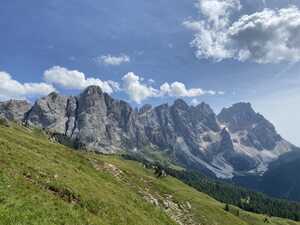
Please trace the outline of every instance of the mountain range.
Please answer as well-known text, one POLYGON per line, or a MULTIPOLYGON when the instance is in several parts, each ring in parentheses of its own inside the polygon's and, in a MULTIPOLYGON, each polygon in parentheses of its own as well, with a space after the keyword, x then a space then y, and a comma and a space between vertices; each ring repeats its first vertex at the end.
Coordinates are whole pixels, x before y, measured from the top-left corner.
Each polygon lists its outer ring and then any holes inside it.
POLYGON ((74 147, 107 154, 127 152, 134 153, 155 152, 162 155, 175 164, 188 169, 198 170, 215 177, 225 179, 249 175, 263 175, 268 169, 269 165, 277 160, 287 153, 297 152, 298 148, 282 138, 276 131, 275 127, 260 114, 254 111, 250 103, 238 103, 228 108, 224 108, 217 116, 208 104, 202 103, 196 106, 188 105, 183 99, 178 99, 171 105, 165 104, 154 107, 146 105, 138 109, 132 108, 126 101, 116 100, 96 86, 90 86, 78 96, 63 96, 53 92, 47 96, 37 100, 33 105, 25 101, 15 100, 0 103, 0 116, 10 120, 18 121, 30 126, 45 129, 61 142, 70 144, 74 147))

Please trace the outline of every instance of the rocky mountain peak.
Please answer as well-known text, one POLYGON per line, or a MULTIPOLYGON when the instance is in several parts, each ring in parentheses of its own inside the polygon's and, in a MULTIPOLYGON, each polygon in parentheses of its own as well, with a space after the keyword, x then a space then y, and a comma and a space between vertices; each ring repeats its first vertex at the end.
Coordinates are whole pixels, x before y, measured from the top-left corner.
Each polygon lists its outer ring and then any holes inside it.
POLYGON ((208 115, 211 114, 215 114, 211 107, 210 106, 210 105, 204 102, 200 103, 199 105, 195 106, 196 108, 204 114, 208 115))
POLYGON ((67 113, 66 110, 69 97, 63 96, 55 92, 53 92, 48 95, 36 101, 26 117, 26 121, 28 124, 42 128, 48 129, 54 132, 63 133, 65 132, 65 128, 66 118, 67 113))
POLYGON ((252 107, 251 103, 247 102, 241 102, 233 104, 230 108, 232 111, 236 111, 243 112, 241 111, 248 112, 253 112, 255 113, 254 109, 252 107))
POLYGON ((60 93, 55 92, 51 92, 49 95, 42 98, 37 101, 36 103, 45 102, 53 102, 54 104, 57 103, 61 103, 61 101, 64 101, 69 97, 58 94, 60 93))
POLYGON ((48 98, 50 98, 54 100, 59 97, 59 93, 55 92, 51 92, 48 96, 48 98))
POLYGON ((189 109, 189 105, 182 99, 176 99, 174 102, 174 103, 172 107, 178 109, 183 110, 187 110, 189 109))
POLYGON ((217 121, 216 115, 212 109, 209 105, 203 102, 203 103, 200 104, 194 107, 194 106, 191 107, 190 111, 191 116, 193 119, 195 123, 199 123, 199 122, 215 132, 217 132, 221 129, 220 128, 217 121))
POLYGON ((81 95, 86 96, 91 96, 102 95, 103 93, 102 89, 98 86, 93 85, 89 86, 83 91, 81 95))
POLYGON ((218 116, 218 120, 222 123, 223 123, 228 127, 231 132, 236 132, 242 130, 250 129, 254 125, 260 120, 262 119, 260 115, 254 111, 250 103, 238 103, 228 108, 224 108, 220 113, 218 116))
POLYGON ((231 106, 222 110, 220 114, 224 113, 239 114, 256 114, 256 113, 252 107, 251 103, 244 102, 241 102, 234 104, 231 106))
POLYGON ((231 132, 235 133, 239 133, 240 138, 240 142, 244 145, 248 147, 253 147, 256 149, 261 150, 265 149, 269 150, 273 150, 276 146, 282 139, 275 129, 274 125, 267 120, 260 114, 255 112, 252 107, 250 103, 238 103, 229 108, 224 108, 218 116, 218 120, 222 123, 226 125, 231 132))
POLYGON ((23 121, 25 115, 31 108, 31 104, 24 100, 8 100, 10 101, 2 102, 0 104, 0 116, 5 118, 9 120, 22 121, 23 121))
POLYGON ((82 113, 94 114, 96 117, 96 112, 101 115, 106 115, 107 108, 107 104, 106 103, 110 101, 112 102, 112 99, 104 94, 100 87, 96 86, 89 86, 79 95, 78 99, 79 107, 78 111, 81 113, 84 112, 82 113))

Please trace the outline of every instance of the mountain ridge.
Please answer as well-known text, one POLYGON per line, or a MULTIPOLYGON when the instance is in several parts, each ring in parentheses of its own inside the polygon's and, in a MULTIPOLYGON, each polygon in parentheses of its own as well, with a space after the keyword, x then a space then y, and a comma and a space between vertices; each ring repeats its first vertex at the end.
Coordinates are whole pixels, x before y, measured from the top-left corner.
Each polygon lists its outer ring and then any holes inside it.
POLYGON ((0 115, 5 118, 18 120, 23 122, 27 125, 45 129, 54 134, 59 140, 67 138, 76 147, 108 154, 126 151, 131 152, 139 152, 147 146, 153 151, 159 151, 167 154, 171 161, 186 168, 200 170, 210 175, 220 178, 232 178, 238 175, 249 174, 262 174, 268 170, 268 165, 282 155, 288 152, 294 151, 296 147, 284 140, 276 131, 275 127, 261 115, 253 110, 250 103, 239 103, 224 109, 217 116, 208 104, 202 103, 196 106, 191 106, 181 99, 177 99, 172 105, 164 104, 154 107, 146 105, 137 110, 132 108, 126 101, 116 100, 96 86, 89 86, 78 96, 62 96, 57 93, 52 93, 36 101, 30 109, 27 103, 15 101, 12 108, 0 107, 0 115), (15 110, 19 107, 24 110, 15 110), (20 114, 24 113, 23 118, 20 114))

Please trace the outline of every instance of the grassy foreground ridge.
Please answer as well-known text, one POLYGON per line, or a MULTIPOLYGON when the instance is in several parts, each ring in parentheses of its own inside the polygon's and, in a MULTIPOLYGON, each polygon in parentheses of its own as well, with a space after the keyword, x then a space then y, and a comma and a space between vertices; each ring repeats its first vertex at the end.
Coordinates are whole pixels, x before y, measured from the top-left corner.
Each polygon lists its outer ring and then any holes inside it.
POLYGON ((55 224, 76 225, 121 225, 125 224, 132 225, 158 225, 162 224, 203 225, 255 225, 266 224, 266 217, 269 224, 284 225, 296 225, 300 223, 280 218, 268 218, 264 215, 260 215, 243 211, 232 206, 229 207, 229 212, 225 211, 223 204, 169 176, 158 179, 153 175, 153 171, 146 169, 139 163, 125 160, 117 156, 106 156, 75 151, 57 143, 51 143, 46 136, 37 130, 32 130, 13 124, 9 128, 0 124, 0 225, 51 225, 55 224))

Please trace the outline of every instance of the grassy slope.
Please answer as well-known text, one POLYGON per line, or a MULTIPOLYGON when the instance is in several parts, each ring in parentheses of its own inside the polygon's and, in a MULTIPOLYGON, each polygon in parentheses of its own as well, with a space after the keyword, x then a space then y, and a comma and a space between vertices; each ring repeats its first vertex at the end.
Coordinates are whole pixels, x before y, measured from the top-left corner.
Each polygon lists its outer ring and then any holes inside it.
MULTIPOLYGON (((38 132, 15 126, 7 128, 0 125, 0 224, 10 225, 57 224, 80 225, 91 224, 120 225, 125 224, 144 225, 176 224, 174 220, 181 221, 182 224, 225 225, 258 225, 263 224, 264 216, 244 212, 240 210, 240 215, 235 217, 235 209, 231 207, 232 213, 223 211, 224 205, 170 177, 159 179, 154 178, 152 171, 144 169, 142 165, 134 162, 122 160, 116 156, 105 156, 76 152, 58 144, 51 143, 42 135, 38 132)), ((297 223, 272 217, 270 224, 293 225, 297 223)))

